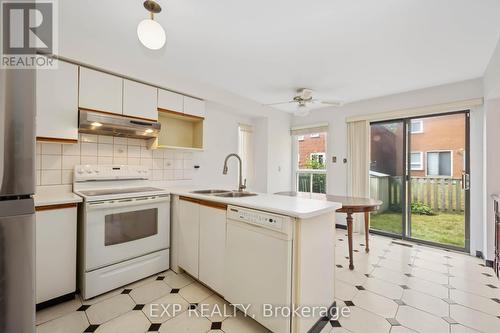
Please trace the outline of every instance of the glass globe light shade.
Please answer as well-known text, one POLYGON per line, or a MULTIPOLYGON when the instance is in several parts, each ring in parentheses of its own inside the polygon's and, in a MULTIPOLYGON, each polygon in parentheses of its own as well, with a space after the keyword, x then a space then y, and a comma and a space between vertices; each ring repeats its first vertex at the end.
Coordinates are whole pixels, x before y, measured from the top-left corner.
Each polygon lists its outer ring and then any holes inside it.
POLYGON ((137 34, 140 41, 143 45, 149 49, 153 50, 157 50, 162 48, 165 44, 166 40, 166 35, 165 31, 161 25, 157 22, 151 19, 143 19, 139 24, 137 28, 137 34))

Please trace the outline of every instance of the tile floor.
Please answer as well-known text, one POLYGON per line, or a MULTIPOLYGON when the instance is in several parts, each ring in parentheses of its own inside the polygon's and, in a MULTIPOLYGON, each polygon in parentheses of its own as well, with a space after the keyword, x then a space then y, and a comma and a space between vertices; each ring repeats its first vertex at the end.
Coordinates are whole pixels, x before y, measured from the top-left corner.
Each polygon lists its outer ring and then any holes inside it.
MULTIPOLYGON (((398 241, 411 246, 396 244, 389 238, 371 235, 370 240, 371 253, 365 254, 363 236, 355 235, 354 271, 348 270, 347 247, 347 238, 344 230, 338 229, 336 248, 336 298, 339 306, 348 306, 352 315, 335 321, 324 321, 321 333, 353 332, 360 333, 446 332, 450 333, 473 332, 500 332, 500 282, 493 274, 493 270, 484 266, 483 261, 466 255, 398 241)), ((204 303, 210 307, 226 304, 224 300, 187 276, 168 271, 83 302, 79 297, 74 300, 37 312, 37 333, 108 332, 120 333, 169 332, 175 333, 190 332, 218 332, 235 333, 268 332, 264 328, 252 320, 239 314, 235 317, 203 317, 200 308, 204 303), (175 317, 171 311, 160 316, 150 317, 151 303, 178 304, 179 309, 175 317), (190 310, 201 315, 189 315, 190 310)))

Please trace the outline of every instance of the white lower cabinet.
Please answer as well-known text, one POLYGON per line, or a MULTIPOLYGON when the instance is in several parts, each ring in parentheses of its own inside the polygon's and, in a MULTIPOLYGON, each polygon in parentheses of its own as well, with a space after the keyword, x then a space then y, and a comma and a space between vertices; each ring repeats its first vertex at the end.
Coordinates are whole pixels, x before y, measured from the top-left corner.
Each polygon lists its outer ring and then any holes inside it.
POLYGON ((226 207, 222 206, 218 207, 210 207, 200 204, 200 230, 199 253, 199 279, 204 283, 219 293, 223 293, 223 283, 225 278, 224 271, 224 263, 226 232, 226 207))
POLYGON ((226 205, 195 199, 181 197, 179 201, 178 231, 178 265, 188 273, 216 291, 222 294, 224 289, 223 285, 225 277, 224 274, 224 257, 226 233, 226 205))
POLYGON ((77 226, 77 209, 76 204, 60 206, 37 208, 36 215, 36 304, 40 303, 75 292, 76 288, 77 226))
POLYGON ((181 198, 179 204, 179 216, 178 261, 179 266, 195 278, 199 278, 199 271, 198 269, 199 259, 199 204, 195 202, 189 201, 186 199, 181 198))

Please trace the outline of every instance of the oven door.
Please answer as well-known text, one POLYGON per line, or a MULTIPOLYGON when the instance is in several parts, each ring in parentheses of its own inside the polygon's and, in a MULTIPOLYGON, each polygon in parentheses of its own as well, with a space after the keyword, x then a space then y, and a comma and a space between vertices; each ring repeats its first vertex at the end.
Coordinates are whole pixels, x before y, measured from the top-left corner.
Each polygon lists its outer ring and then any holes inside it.
POLYGON ((84 235, 85 267, 86 272, 116 263, 168 248, 170 237, 170 205, 168 196, 145 197, 85 203, 84 235))

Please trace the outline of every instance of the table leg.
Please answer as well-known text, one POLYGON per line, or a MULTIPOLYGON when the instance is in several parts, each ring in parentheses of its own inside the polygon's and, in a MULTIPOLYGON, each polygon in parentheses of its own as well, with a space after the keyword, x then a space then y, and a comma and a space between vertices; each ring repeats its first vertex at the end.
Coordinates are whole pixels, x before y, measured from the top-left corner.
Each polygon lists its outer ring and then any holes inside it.
POLYGON ((364 213, 365 231, 365 250, 368 254, 369 250, 369 212, 367 211, 365 212, 364 213))
POLYGON ((352 231, 353 225, 353 221, 352 212, 347 212, 347 218, 346 216, 348 234, 348 238, 349 258, 349 269, 352 270, 354 269, 353 260, 353 229, 352 231))

